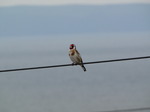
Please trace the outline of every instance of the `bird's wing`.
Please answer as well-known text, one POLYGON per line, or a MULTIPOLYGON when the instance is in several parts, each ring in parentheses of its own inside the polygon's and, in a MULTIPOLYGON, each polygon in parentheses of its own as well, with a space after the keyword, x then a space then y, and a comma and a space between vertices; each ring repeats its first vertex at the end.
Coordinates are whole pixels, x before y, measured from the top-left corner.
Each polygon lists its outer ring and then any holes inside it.
POLYGON ((76 56, 78 63, 83 63, 82 58, 80 54, 77 50, 75 50, 76 54, 76 56))

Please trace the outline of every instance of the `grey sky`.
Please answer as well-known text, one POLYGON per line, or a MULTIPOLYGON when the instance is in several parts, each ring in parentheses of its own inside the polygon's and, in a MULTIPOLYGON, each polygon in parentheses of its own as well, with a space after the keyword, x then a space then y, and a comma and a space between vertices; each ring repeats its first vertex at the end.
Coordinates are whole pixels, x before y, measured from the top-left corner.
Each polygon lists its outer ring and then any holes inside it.
MULTIPOLYGON (((0 36, 0 70, 26 67, 47 66, 61 64, 72 63, 68 56, 69 44, 74 43, 77 47, 78 51, 80 52, 84 62, 132 57, 141 56, 150 56, 150 43, 149 12, 149 5, 143 5, 136 8, 135 5, 129 5, 130 7, 122 8, 123 5, 119 5, 120 8, 115 8, 118 6, 114 4, 115 10, 113 8, 107 9, 111 6, 97 6, 106 9, 102 11, 99 8, 99 13, 89 10, 85 14, 83 10, 77 10, 79 13, 67 13, 61 8, 56 10, 46 7, 44 11, 42 11, 43 7, 41 8, 36 7, 36 13, 33 13, 34 6, 32 7, 24 6, 23 9, 16 7, 7 7, 1 8, 0 34, 5 33, 10 34, 0 36), (100 28, 95 28, 97 32, 88 33, 92 29, 74 33, 68 33, 69 28, 75 30, 80 29, 75 25, 84 26, 86 28, 85 23, 88 23, 89 28, 93 28, 94 19, 98 23, 103 22, 102 26, 109 26, 109 24, 114 27, 120 24, 118 32, 108 32, 98 33, 100 28), (132 25, 134 30, 124 32, 120 32, 120 29, 125 27, 129 29, 132 25), (57 36, 49 34, 45 35, 47 30, 49 32, 53 29, 54 32, 61 34, 57 36), (63 29, 67 28, 67 33, 58 32, 58 28, 63 29), (27 29, 31 29, 30 32, 37 35, 27 35, 27 29), (137 24, 139 28, 143 27, 143 30, 135 30, 137 24), (72 21, 78 21, 77 24, 71 25, 72 21), (92 16, 87 16, 85 15, 94 14, 93 19, 89 18, 92 16), (21 34, 17 38, 14 31, 21 34), (42 28, 40 30, 36 30, 37 25, 42 28), (69 16, 63 16, 62 12, 69 16), (122 20, 125 24, 120 25, 122 20), (14 33, 8 32, 9 29, 14 33), (56 16, 51 16, 51 14, 55 14, 56 16), (97 16, 98 14, 102 17, 101 18, 97 16), (83 20, 84 24, 80 24, 83 20), (57 28, 55 23, 58 23, 57 28), (101 13, 105 11, 108 13, 101 13), (78 14, 84 16, 77 16, 78 14), (45 31, 44 34, 40 32, 45 31), (113 9, 112 13, 110 9, 113 9), (54 13, 55 10, 58 13, 54 13), (114 16, 115 14, 120 16, 114 16)), ((141 60, 121 62, 101 64, 85 65, 87 72, 83 72, 79 66, 66 67, 51 69, 35 70, 18 72, 0 73, 0 112, 98 112, 107 110, 126 109, 146 107, 149 107, 150 101, 150 59, 146 59, 141 60)), ((35 0, 25 0, 27 1, 19 0, 0 0, 0 5, 4 5, 35 4, 45 4, 50 5, 54 4, 81 3, 90 3, 89 0, 83 1, 85 0, 74 0, 62 1, 55 0, 55 3, 49 0, 35 0)), ((115 1, 112 3, 121 3, 117 1, 129 1, 127 0, 108 0, 111 1, 115 1)), ((136 2, 144 2, 144 0, 136 0, 136 2)), ((99 4, 104 2, 104 0, 99 0, 99 4)), ((96 4, 95 0, 90 0, 96 4)), ((106 32, 109 30, 104 27, 106 32)), ((73 8, 75 12, 77 8, 73 8)), ((94 24, 96 26, 99 24, 94 24)))
POLYGON ((115 4, 130 3, 150 3, 150 0, 0 0, 0 6, 4 6, 19 5, 54 5, 69 4, 115 4))

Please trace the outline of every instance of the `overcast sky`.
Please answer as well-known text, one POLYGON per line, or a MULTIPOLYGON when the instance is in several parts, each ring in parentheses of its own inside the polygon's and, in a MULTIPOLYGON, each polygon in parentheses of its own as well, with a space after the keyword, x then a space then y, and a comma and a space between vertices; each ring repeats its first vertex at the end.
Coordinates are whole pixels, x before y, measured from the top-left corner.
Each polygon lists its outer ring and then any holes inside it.
POLYGON ((0 0, 0 6, 4 6, 19 5, 54 5, 69 4, 113 4, 128 3, 150 3, 150 0, 0 0))

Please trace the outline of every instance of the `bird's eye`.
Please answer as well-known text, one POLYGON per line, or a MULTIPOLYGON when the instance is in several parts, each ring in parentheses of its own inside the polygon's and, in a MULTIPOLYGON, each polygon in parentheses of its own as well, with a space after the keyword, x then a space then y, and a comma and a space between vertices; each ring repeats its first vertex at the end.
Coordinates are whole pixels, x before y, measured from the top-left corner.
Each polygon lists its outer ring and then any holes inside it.
POLYGON ((73 46, 70 46, 70 49, 73 49, 73 46))

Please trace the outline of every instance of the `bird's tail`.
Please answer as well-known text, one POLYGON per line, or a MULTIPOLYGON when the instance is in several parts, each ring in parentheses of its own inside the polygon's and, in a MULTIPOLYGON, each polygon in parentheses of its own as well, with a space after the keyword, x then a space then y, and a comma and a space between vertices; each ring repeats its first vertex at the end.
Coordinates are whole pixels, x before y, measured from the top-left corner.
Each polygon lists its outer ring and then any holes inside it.
POLYGON ((84 71, 85 73, 86 69, 83 64, 81 65, 80 65, 84 71))

